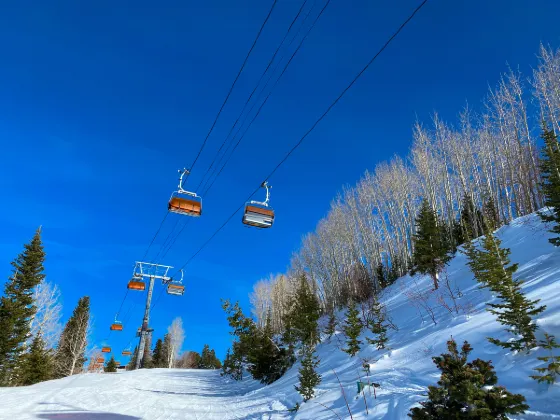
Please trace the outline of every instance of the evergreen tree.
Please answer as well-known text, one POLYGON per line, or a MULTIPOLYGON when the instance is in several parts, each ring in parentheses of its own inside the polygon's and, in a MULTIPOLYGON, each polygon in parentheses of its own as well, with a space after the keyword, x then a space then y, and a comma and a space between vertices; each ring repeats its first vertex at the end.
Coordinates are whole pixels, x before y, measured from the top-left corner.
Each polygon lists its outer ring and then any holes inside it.
POLYGON ((386 314, 385 309, 377 297, 376 297, 371 309, 372 313, 373 319, 370 323, 369 328, 374 335, 374 339, 366 338, 368 343, 376 346, 378 350, 385 349, 387 344, 388 339, 387 335, 386 314))
POLYGON ((40 331, 34 337, 30 347, 30 351, 25 355, 22 370, 20 385, 30 385, 51 379, 53 374, 53 360, 51 352, 46 346, 40 331))
MULTIPOLYGON (((544 146, 542 150, 541 167, 541 186, 544 197, 544 202, 545 206, 549 207, 549 212, 539 213, 543 221, 554 224, 551 232, 557 235, 560 235, 560 145, 554 132, 543 123, 543 132, 541 136, 544 141, 544 146)), ((560 236, 549 239, 549 242, 556 246, 560 246, 560 236)))
POLYGON ((315 354, 315 347, 306 345, 303 348, 303 355, 298 377, 299 381, 299 386, 295 386, 295 389, 302 395, 304 403, 305 402, 314 397, 314 388, 321 383, 321 376, 315 371, 319 363, 318 357, 315 354))
POLYGON ((310 286, 305 274, 302 274, 299 279, 299 283, 291 302, 289 310, 285 318, 285 324, 290 325, 290 334, 293 334, 288 341, 299 341, 304 344, 313 345, 319 342, 318 323, 321 313, 319 301, 310 286))
POLYGON ((483 213, 476 207, 471 197, 467 193, 463 197, 460 218, 460 222, 463 239, 459 244, 461 244, 465 241, 474 239, 484 234, 485 220, 483 213))
POLYGON ((135 370, 136 368, 136 364, 138 356, 138 347, 136 346, 133 352, 133 353, 132 357, 131 357, 126 369, 129 370, 135 370))
POLYGON ((535 331, 538 327, 531 318, 544 311, 545 306, 537 306, 539 300, 528 300, 521 291, 522 281, 513 279, 513 275, 517 270, 518 264, 510 264, 509 258, 510 250, 500 248, 501 241, 488 230, 483 241, 483 249, 477 249, 472 245, 467 246, 468 263, 476 278, 483 287, 487 287, 497 294, 502 303, 488 304, 488 311, 495 315, 500 323, 508 326, 508 330, 514 335, 515 339, 505 342, 489 337, 490 342, 508 349, 519 350, 528 350, 536 345, 535 331))
POLYGON ((539 382, 547 382, 548 384, 552 384, 556 381, 556 377, 560 375, 560 356, 554 356, 553 351, 555 349, 560 348, 560 345, 555 342, 555 337, 544 332, 545 338, 539 342, 539 346, 549 351, 549 355, 536 358, 548 364, 544 367, 536 368, 534 369, 541 375, 531 375, 529 376, 539 382))
POLYGON ((148 333, 146 336, 145 342, 144 353, 141 362, 141 366, 139 367, 146 369, 150 369, 154 367, 152 355, 152 351, 151 347, 152 341, 152 333, 148 333))
POLYGON ((222 307, 227 314, 228 323, 232 329, 229 333, 236 338, 233 342, 229 360, 225 360, 223 373, 230 376, 236 380, 241 380, 243 376, 243 366, 247 361, 250 351, 254 346, 254 342, 257 336, 257 327, 252 319, 244 315, 238 302, 232 305, 228 300, 222 302, 222 307))
POLYGON ((216 357, 214 349, 210 349, 209 345, 205 344, 203 348, 198 366, 201 369, 220 369, 222 366, 220 360, 216 357))
POLYGON ((334 310, 329 313, 328 321, 324 332, 330 339, 333 336, 336 331, 337 322, 334 310))
POLYGON ((417 231, 413 238, 414 250, 412 257, 413 263, 411 275, 418 273, 430 275, 434 284, 434 289, 438 288, 439 273, 441 272, 451 257, 449 253, 451 249, 450 245, 447 239, 447 233, 444 225, 438 219, 437 215, 431 208, 428 202, 424 199, 419 213, 416 219, 417 231))
POLYGON ((379 285, 382 289, 388 286, 389 284, 388 280, 385 273, 385 269, 382 263, 379 263, 376 269, 376 275, 377 281, 379 285))
POLYGON ((37 311, 33 303, 33 289, 45 278, 43 265, 45 258, 41 237, 41 230, 39 227, 30 243, 24 245, 24 251, 12 262, 13 274, 5 285, 4 294, 0 299, 0 386, 7 386, 18 383, 18 376, 16 369, 21 366, 25 351, 25 345, 30 333, 30 321, 37 311))
POLYGON ((472 347, 465 341, 460 352, 455 341, 452 339, 447 343, 449 352, 433 358, 434 363, 442 373, 437 386, 429 386, 428 401, 420 403, 422 407, 413 408, 409 414, 411 418, 419 420, 430 419, 446 420, 465 419, 508 419, 507 414, 523 414, 529 407, 525 403, 525 398, 519 394, 512 394, 503 387, 496 385, 498 379, 491 363, 477 359, 471 362, 467 362, 468 355, 472 351, 472 347))
POLYGON ((502 225, 499 214, 493 199, 490 197, 484 201, 483 208, 482 212, 483 212, 485 230, 489 230, 494 231, 502 225))
POLYGON ((162 365, 162 367, 168 367, 169 365, 170 352, 171 344, 171 337, 169 333, 166 333, 163 340, 161 350, 160 360, 162 365))
POLYGON ((81 372, 86 361, 85 353, 87 344, 87 335, 89 326, 90 314, 90 300, 88 296, 80 298, 77 305, 67 323, 61 335, 55 357, 55 375, 60 378, 72 375, 81 372))
POLYGON ((164 357, 163 350, 163 343, 161 339, 157 339, 152 356, 152 359, 153 367, 158 368, 168 367, 167 366, 167 360, 162 357, 164 357))
POLYGON ((115 360, 113 356, 111 356, 110 360, 109 360, 104 369, 104 372, 108 373, 112 373, 117 372, 117 365, 115 360))
POLYGON ((353 356, 360 351, 362 342, 359 339, 363 326, 359 316, 359 312, 354 302, 351 303, 347 311, 345 323, 344 328, 344 332, 347 337, 347 348, 342 350, 353 356))

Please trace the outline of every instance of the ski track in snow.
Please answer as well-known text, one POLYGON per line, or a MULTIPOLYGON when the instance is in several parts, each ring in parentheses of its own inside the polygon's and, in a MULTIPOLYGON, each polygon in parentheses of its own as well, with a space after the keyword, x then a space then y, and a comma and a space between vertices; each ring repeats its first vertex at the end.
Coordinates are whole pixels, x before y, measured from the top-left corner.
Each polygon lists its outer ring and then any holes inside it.
MULTIPOLYGON (((515 419, 560 419, 560 384, 539 384, 529 377, 535 367, 544 365, 535 357, 547 354, 541 349, 534 349, 528 354, 513 354, 488 342, 488 335, 505 340, 510 336, 484 307, 495 298, 488 290, 479 288, 466 264, 465 256, 458 253, 447 268, 449 279, 462 293, 458 303, 471 309, 457 315, 438 305, 433 296, 431 302, 438 325, 407 300, 404 292, 416 286, 409 275, 401 278, 384 292, 382 300, 386 303, 390 317, 400 330, 389 332, 390 349, 379 351, 366 344, 356 357, 351 358, 340 349, 345 346, 343 334, 338 333, 318 346, 322 383, 317 387, 315 398, 303 404, 297 414, 287 411, 302 399, 293 387, 297 384, 298 363, 279 380, 267 387, 249 379, 237 382, 221 377, 217 371, 170 369, 143 370, 113 374, 85 374, 25 387, 0 389, 0 419, 20 420, 31 419, 121 420, 208 419, 325 419, 350 418, 345 402, 346 397, 354 419, 406 419, 410 408, 425 398, 428 386, 436 383, 440 374, 430 358, 446 351, 446 341, 452 336, 460 343, 467 339, 474 349, 469 359, 492 360, 499 378, 498 384, 525 396, 531 409, 515 419), (358 397, 356 383, 359 378, 367 382, 362 365, 364 358, 371 362, 370 381, 380 383, 375 399, 369 387, 358 397), (344 395, 333 371, 340 377, 344 395)), ((560 250, 548 243, 549 232, 534 213, 518 219, 497 231, 503 246, 511 248, 510 260, 520 265, 515 277, 525 280, 523 289, 530 299, 539 299, 547 308, 538 318, 538 339, 545 330, 560 339, 560 250)), ((421 290, 430 290, 432 283, 428 277, 416 277, 416 283, 421 290)), ((365 343, 366 332, 360 339, 365 343)))

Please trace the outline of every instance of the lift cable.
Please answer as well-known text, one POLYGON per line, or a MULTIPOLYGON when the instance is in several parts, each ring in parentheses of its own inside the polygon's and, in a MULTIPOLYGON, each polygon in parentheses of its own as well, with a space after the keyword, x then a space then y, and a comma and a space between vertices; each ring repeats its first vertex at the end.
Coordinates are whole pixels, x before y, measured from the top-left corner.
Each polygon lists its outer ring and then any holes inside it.
MULTIPOLYGON (((329 4, 331 0, 328 0, 304 36, 286 64, 279 76, 274 83, 271 89, 258 109, 256 113, 246 127, 243 133, 235 144, 229 155, 210 184, 206 183, 201 194, 201 196, 205 197, 229 162, 240 143, 260 113, 292 61, 300 49, 307 37, 310 33, 326 8, 329 4)), ((234 140, 238 135, 243 127, 240 126, 234 137, 234 140)), ((249 113, 254 109, 254 104, 249 113)), ((266 85, 261 92, 262 93, 266 87, 266 85)), ((269 78, 267 85, 270 80, 269 78)))
MULTIPOLYGON (((294 146, 288 152, 266 177, 265 180, 267 180, 274 175, 277 170, 283 165, 296 149, 302 144, 305 139, 327 115, 346 93, 356 82, 375 61, 380 55, 406 26, 421 9, 426 4, 428 0, 423 0, 414 10, 411 14, 399 27, 362 69, 342 91, 332 103, 328 107, 324 112, 312 125, 294 146)), ((234 217, 236 213, 244 207, 246 201, 249 201, 252 196, 260 189, 260 184, 248 197, 225 221, 199 248, 185 263, 179 270, 179 271, 185 268, 211 241, 227 224, 234 217)))
POLYGON ((208 139, 216 125, 219 118, 234 88, 258 40, 276 5, 278 0, 274 0, 272 5, 254 40, 252 45, 243 62, 224 100, 201 146, 189 170, 192 171, 198 160, 206 144, 208 139))
POLYGON ((241 111, 215 155, 209 166, 195 190, 198 191, 200 187, 204 182, 208 174, 212 168, 224 146, 229 139, 233 131, 247 108, 248 105, 274 61, 290 32, 293 26, 301 14, 308 0, 304 0, 296 15, 289 26, 283 38, 273 54, 266 67, 254 88, 248 97, 241 111))

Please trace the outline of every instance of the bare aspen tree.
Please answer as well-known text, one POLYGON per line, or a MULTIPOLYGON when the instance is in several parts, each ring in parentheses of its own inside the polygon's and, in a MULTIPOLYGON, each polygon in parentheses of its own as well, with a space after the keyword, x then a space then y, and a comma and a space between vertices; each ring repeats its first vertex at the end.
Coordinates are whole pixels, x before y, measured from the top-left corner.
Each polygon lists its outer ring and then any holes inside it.
POLYGON ((33 295, 33 300, 36 307, 36 313, 31 321, 30 332, 33 337, 40 331, 47 348, 51 349, 55 347, 62 331, 61 319, 62 313, 62 305, 60 301, 61 295, 57 285, 43 280, 35 289, 33 295))
POLYGON ((167 355, 168 359, 167 361, 168 365, 168 368, 172 368, 175 361, 180 351, 184 341, 185 336, 184 333, 182 319, 178 317, 173 320, 171 324, 168 328, 168 332, 170 339, 169 347, 167 355))

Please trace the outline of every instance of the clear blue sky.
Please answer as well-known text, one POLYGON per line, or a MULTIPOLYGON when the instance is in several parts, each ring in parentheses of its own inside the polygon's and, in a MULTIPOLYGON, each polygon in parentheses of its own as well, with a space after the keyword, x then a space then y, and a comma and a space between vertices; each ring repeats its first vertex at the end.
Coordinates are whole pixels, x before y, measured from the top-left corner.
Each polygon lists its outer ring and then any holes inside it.
MULTIPOLYGON (((176 169, 190 165, 273 0, 143 1, 112 1, 80 2, 63 0, 55 2, 33 1, 3 2, 0 17, 0 137, 3 159, 0 169, 3 202, 0 211, 3 233, 0 245, 1 279, 9 277, 10 262, 42 224, 47 255, 46 276, 62 288, 65 320, 81 295, 91 295, 97 343, 103 339, 123 297, 134 261, 142 257, 166 210, 167 201, 176 184, 176 169)), ((475 109, 509 62, 528 74, 541 41, 560 47, 560 1, 482 0, 460 1, 430 0, 422 11, 272 179, 272 204, 278 213, 274 228, 266 231, 243 228, 238 215, 188 267, 185 274, 186 293, 182 298, 163 295, 152 315, 156 339, 176 315, 183 317, 186 333, 185 349, 199 350, 208 342, 223 357, 230 338, 219 298, 239 299, 248 312, 248 294, 257 279, 285 270, 303 234, 313 229, 342 185, 355 183, 364 171, 392 155, 407 153, 414 119, 427 121, 434 110, 451 122, 467 100, 475 109)), ((181 266, 263 178, 420 1, 332 1, 204 203, 204 217, 192 221, 166 257, 167 265, 181 266)), ((280 0, 201 158, 191 179, 196 185, 302 1, 280 0)), ((111 335, 110 344, 120 352, 140 323, 144 293, 129 294, 123 313, 136 303, 123 333, 111 335)), ((178 216, 170 214, 147 259, 153 258, 178 216)))

